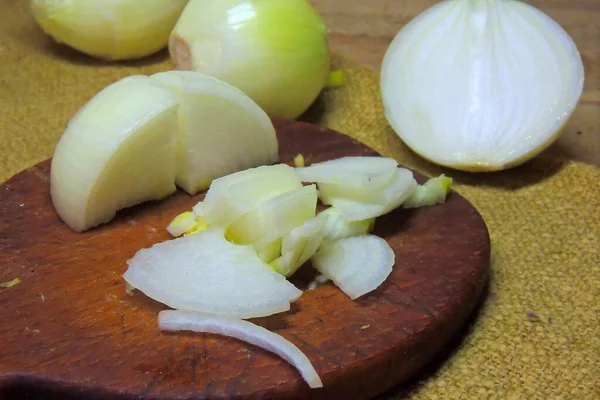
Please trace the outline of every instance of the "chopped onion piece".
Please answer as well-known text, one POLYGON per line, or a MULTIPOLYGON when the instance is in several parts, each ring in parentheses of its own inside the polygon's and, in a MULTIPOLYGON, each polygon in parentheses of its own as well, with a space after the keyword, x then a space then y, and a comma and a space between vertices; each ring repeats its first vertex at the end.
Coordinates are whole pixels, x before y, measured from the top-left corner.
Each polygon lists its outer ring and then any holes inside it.
POLYGON ((294 166, 300 168, 305 166, 305 160, 303 154, 299 153, 293 160, 294 166))
POLYGON ((188 211, 180 214, 175 217, 169 224, 166 229, 173 237, 177 237, 182 235, 187 232, 191 231, 196 225, 196 219, 193 213, 188 211))
POLYGON ((233 223, 227 227, 227 237, 235 243, 242 244, 251 244, 258 243, 263 244, 270 243, 277 238, 281 237, 315 216, 318 197, 315 185, 309 185, 282 194, 265 201, 233 223))
POLYGON ((413 184, 413 174, 411 170, 404 168, 397 168, 393 177, 385 187, 374 190, 364 187, 353 187, 336 184, 322 183, 318 184, 319 194, 320 198, 325 204, 329 204, 333 198, 341 197, 363 202, 385 204, 396 198, 401 194, 404 194, 408 189, 416 187, 416 180, 413 184))
POLYGON ((452 183, 453 179, 442 175, 430 179, 422 185, 417 186, 412 194, 403 205, 404 208, 412 208, 435 205, 436 204, 444 203, 448 192, 452 183))
POLYGON ((410 170, 403 168, 398 168, 391 184, 370 197, 366 197, 362 200, 343 196, 343 189, 338 185, 335 186, 335 191, 332 197, 329 185, 319 185, 319 195, 325 204, 330 204, 343 214, 344 218, 350 221, 358 221, 378 217, 391 211, 398 207, 409 198, 417 186, 417 183, 410 170))
POLYGON ((270 263, 270 266, 278 272, 287 277, 291 275, 315 254, 321 244, 327 216, 320 214, 310 219, 300 226, 294 229, 282 238, 282 243, 281 250, 282 256, 270 263))
POLYGON ((159 329, 166 331, 188 331, 217 334, 236 338, 240 340, 262 348, 279 356, 294 366, 300 373, 302 377, 311 388, 318 388, 323 387, 322 381, 307 356, 295 345, 283 337, 260 326, 244 320, 195 312, 172 310, 160 311, 158 318, 159 329))
POLYGON ((282 238, 278 238, 267 244, 252 244, 259 257, 262 260, 266 263, 270 263, 281 255, 281 250, 282 238))
POLYGON ((319 250, 312 258, 312 265, 326 277, 331 280, 345 293, 351 298, 355 299, 374 290, 382 284, 389 275, 395 262, 395 254, 387 242, 383 239, 374 235, 363 235, 331 241, 323 241, 319 250))
POLYGON ((290 303, 299 298, 302 292, 262 261, 251 246, 244 246, 231 243, 225 239, 223 230, 218 228, 210 228, 199 233, 156 244, 150 248, 138 251, 128 263, 129 267, 123 276, 126 282, 153 299, 177 309, 206 312, 242 318, 259 317, 290 310, 290 303))
POLYGON ((394 176, 398 163, 393 158, 358 156, 353 157, 344 157, 314 164, 310 166, 296 169, 300 178, 304 182, 331 183, 366 190, 370 190, 382 188, 388 184, 394 176))
POLYGON ((194 211, 202 215, 209 225, 227 226, 240 217, 255 208, 263 202, 282 194, 302 187, 302 183, 293 167, 283 164, 262 166, 245 170, 216 179, 212 182, 203 202, 196 205, 194 211))
POLYGON ((371 231, 375 223, 375 218, 369 218, 364 220, 350 221, 346 219, 342 213, 335 207, 330 207, 319 214, 327 217, 324 232, 324 238, 328 240, 335 240, 365 234, 371 231))
POLYGON ((319 286, 325 283, 329 280, 328 278, 321 274, 320 274, 315 277, 315 279, 310 282, 309 283, 307 289, 310 291, 314 290, 319 286))

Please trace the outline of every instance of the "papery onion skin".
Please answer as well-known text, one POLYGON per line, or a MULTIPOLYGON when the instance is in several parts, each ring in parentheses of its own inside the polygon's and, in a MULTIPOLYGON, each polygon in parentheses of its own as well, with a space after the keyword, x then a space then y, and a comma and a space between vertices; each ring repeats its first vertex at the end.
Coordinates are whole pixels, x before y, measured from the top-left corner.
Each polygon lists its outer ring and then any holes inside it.
POLYGON ((241 89, 263 108, 271 118, 296 118, 308 109, 325 86, 329 77, 330 58, 326 27, 322 18, 306 0, 190 0, 171 34, 169 41, 169 51, 177 69, 193 69, 223 80, 241 89))
POLYGON ((386 52, 382 65, 380 82, 386 118, 393 129, 409 148, 425 159, 436 164, 471 172, 481 172, 502 170, 520 165, 539 154, 558 138, 573 112, 583 90, 584 72, 581 57, 574 42, 565 30, 539 10, 522 2, 511 0, 457 0, 442 2, 425 11, 400 30, 386 52))

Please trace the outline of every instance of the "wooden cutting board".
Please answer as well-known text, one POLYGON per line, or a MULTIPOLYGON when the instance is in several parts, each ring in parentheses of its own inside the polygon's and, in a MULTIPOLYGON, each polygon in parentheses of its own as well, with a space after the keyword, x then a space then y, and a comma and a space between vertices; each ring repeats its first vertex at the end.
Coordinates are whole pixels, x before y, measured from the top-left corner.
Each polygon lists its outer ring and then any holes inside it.
MULTIPOLYGON (((461 326, 474 308, 487 278, 491 245, 486 227, 478 212, 463 198, 453 191, 445 204, 413 210, 400 209, 378 219, 374 233, 385 238, 396 252, 396 263, 390 277, 375 291, 353 302, 330 282, 305 292, 288 313, 252 320, 292 341, 309 357, 324 382, 324 389, 310 390, 293 367, 271 353, 237 340, 209 334, 163 333, 157 329, 157 313, 165 307, 137 292, 127 296, 121 276, 128 260, 140 249, 170 238, 165 227, 175 215, 191 208, 202 196, 193 197, 179 192, 164 201, 141 205, 120 213, 117 219, 99 228, 77 235, 59 220, 49 198, 49 160, 16 175, 0 187, 0 283, 18 278, 22 281, 12 288, 0 288, 0 398, 85 399, 208 399, 225 398, 248 399, 368 399, 407 379, 434 356, 461 326)), ((341 134, 313 125, 289 121, 277 123, 282 162, 289 162, 300 152, 309 163, 350 155, 371 155, 375 152, 341 134)), ((291 281, 304 290, 315 274, 308 264, 291 281)))

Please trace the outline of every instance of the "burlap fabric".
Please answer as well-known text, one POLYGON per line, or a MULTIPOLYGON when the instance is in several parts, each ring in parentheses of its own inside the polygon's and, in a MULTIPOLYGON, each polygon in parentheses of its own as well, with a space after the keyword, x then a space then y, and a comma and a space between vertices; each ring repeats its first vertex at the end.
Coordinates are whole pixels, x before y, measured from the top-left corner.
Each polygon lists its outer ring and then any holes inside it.
MULTIPOLYGON (((491 282, 485 299, 476 317, 452 348, 425 372, 408 384, 385 395, 385 399, 600 399, 600 170, 569 160, 552 148, 524 166, 505 172, 478 175, 445 170, 423 161, 409 151, 388 126, 382 112, 377 75, 348 60, 336 56, 334 63, 345 70, 345 87, 325 92, 304 119, 323 124, 347 134, 412 168, 429 175, 445 173, 455 178, 455 188, 478 208, 489 227, 493 249, 491 282)), ((51 156, 55 145, 70 118, 95 92, 118 79, 131 74, 147 74, 173 68, 165 52, 142 61, 113 64, 99 62, 53 43, 39 31, 29 14, 26 0, 0 0, 0 178, 1 182, 25 168, 51 156)))

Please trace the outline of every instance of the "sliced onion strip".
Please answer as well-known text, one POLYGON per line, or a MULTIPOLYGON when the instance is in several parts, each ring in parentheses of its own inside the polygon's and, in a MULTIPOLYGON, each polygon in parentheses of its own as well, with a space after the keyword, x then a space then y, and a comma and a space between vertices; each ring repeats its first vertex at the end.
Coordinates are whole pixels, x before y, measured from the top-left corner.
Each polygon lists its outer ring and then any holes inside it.
POLYGON ((291 364, 298 370, 302 377, 311 388, 318 388, 323 387, 321 379, 308 358, 298 347, 281 336, 264 328, 250 322, 239 319, 194 312, 174 310, 160 311, 158 318, 159 329, 166 331, 178 331, 183 330, 201 333, 210 333, 233 337, 264 349, 279 356, 291 364))
POLYGON ((395 262, 395 254, 387 242, 383 239, 374 235, 363 235, 331 241, 323 241, 319 250, 312 258, 312 265, 327 278, 332 280, 337 286, 353 300, 376 289, 387 279, 395 262))

